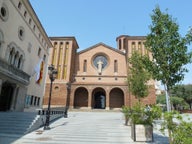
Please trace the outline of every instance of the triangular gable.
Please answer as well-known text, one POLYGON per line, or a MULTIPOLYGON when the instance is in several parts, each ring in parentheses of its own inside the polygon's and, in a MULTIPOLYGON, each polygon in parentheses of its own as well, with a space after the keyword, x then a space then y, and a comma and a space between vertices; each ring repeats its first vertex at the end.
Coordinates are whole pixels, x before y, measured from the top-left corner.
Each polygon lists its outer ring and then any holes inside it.
POLYGON ((103 46, 107 48, 120 54, 124 55, 125 53, 119 50, 109 46, 101 42, 97 44, 83 50, 78 52, 78 54, 81 54, 95 48, 102 45, 103 46))

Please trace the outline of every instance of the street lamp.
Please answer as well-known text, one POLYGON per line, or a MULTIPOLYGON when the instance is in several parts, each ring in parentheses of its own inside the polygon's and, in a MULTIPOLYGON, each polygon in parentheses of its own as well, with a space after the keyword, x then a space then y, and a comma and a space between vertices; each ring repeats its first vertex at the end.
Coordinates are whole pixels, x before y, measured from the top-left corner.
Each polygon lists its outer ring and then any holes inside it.
POLYGON ((68 83, 66 83, 67 93, 66 101, 66 105, 64 115, 65 119, 66 118, 68 117, 68 113, 70 98, 69 100, 70 96, 69 98, 70 93, 71 85, 68 81, 68 83))
POLYGON ((48 68, 48 72, 51 83, 50 84, 50 89, 48 102, 48 106, 46 114, 46 119, 44 127, 44 130, 49 130, 50 129, 49 125, 50 119, 50 110, 51 98, 52 88, 52 84, 55 79, 57 75, 57 70, 55 69, 53 64, 51 64, 48 68))

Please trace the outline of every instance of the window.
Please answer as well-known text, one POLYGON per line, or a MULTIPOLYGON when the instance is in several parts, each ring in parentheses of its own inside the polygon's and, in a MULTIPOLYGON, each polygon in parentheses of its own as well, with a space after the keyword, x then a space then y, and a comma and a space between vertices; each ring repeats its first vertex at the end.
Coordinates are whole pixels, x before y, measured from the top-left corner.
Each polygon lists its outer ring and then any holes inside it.
POLYGON ((31 105, 33 104, 33 100, 34 96, 31 96, 30 106, 31 105))
POLYGON ((69 42, 66 42, 66 48, 69 48, 69 42))
POLYGON ((38 98, 37 100, 37 104, 39 107, 40 102, 40 98, 38 98))
POLYGON ((142 47, 141 42, 138 42, 138 50, 141 55, 142 53, 142 47))
POLYGON ((30 23, 30 26, 32 21, 30 17, 29 19, 29 25, 30 23))
POLYGON ((3 21, 7 21, 9 13, 8 11, 8 7, 3 3, 1 7, 0 8, 0 19, 1 17, 3 21))
POLYGON ((93 61, 94 66, 95 66, 98 70, 101 65, 101 69, 103 69, 107 66, 108 62, 107 58, 106 57, 102 55, 99 55, 95 57, 93 61))
POLYGON ((21 65, 23 56, 21 55, 19 58, 17 66, 17 68, 21 68, 21 65))
POLYGON ((44 55, 43 58, 44 61, 46 61, 46 55, 44 55))
POLYGON ((33 29, 35 31, 36 26, 34 24, 33 29))
POLYGON ((84 60, 83 67, 83 72, 87 72, 87 60, 84 60))
POLYGON ((121 39, 119 39, 119 48, 121 51, 121 39))
POLYGON ((14 47, 10 50, 9 55, 9 59, 8 60, 9 64, 12 64, 13 59, 15 51, 14 47))
POLYGON ((136 51, 136 47, 135 42, 132 42, 132 47, 131 45, 132 49, 132 52, 135 52, 136 51))
POLYGON ((18 8, 21 9, 22 3, 20 1, 18 4, 18 8))
POLYGON ((18 36, 20 40, 24 40, 25 33, 24 32, 24 28, 20 26, 18 29, 18 36))
POLYGON ((40 58, 41 54, 41 48, 39 48, 38 51, 38 55, 40 58))
POLYGON ((117 73, 118 71, 118 65, 117 60, 114 60, 114 72, 117 73))
POLYGON ((28 16, 27 15, 27 11, 24 12, 24 17, 28 16))
POLYGON ((13 65, 17 67, 17 64, 19 56, 19 52, 17 51, 14 57, 13 64, 13 65))

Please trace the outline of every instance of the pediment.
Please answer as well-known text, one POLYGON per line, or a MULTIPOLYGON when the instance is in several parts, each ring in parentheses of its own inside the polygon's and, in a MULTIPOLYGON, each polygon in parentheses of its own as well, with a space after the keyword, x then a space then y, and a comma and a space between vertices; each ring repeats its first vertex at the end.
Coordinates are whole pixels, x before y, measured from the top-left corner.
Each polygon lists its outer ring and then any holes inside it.
POLYGON ((80 54, 85 53, 90 51, 94 49, 98 49, 99 52, 100 50, 99 49, 103 50, 101 49, 104 48, 105 48, 120 54, 125 55, 125 53, 115 48, 109 46, 103 43, 99 43, 95 45, 94 45, 79 52, 77 53, 80 54))

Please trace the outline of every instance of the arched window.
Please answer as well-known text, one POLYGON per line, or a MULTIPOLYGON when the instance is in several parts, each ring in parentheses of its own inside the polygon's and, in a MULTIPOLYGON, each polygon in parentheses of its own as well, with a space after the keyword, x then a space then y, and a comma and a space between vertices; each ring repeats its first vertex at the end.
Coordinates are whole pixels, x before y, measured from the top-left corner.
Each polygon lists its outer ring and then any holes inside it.
POLYGON ((132 42, 132 47, 131 45, 132 49, 132 53, 136 51, 136 47, 135 42, 132 42))
POLYGON ((8 60, 9 64, 12 64, 13 58, 14 57, 15 49, 13 47, 10 51, 9 55, 9 59, 8 60))
POLYGON ((138 42, 138 50, 141 55, 142 53, 142 47, 141 42, 138 42))
POLYGON ((87 72, 87 60, 84 60, 83 68, 83 72, 87 72))
POLYGON ((19 57, 19 53, 18 50, 14 56, 13 65, 16 66, 17 66, 18 61, 19 57))
POLYGON ((114 60, 114 71, 115 73, 118 72, 118 64, 117 60, 114 60))
POLYGON ((119 39, 119 50, 121 50, 122 44, 121 43, 121 39, 119 39))
POLYGON ((21 68, 22 60, 23 56, 21 55, 19 58, 17 66, 17 68, 21 69, 19 68, 21 68))

